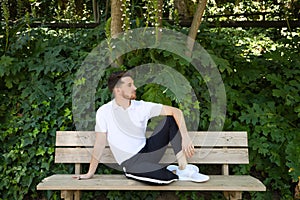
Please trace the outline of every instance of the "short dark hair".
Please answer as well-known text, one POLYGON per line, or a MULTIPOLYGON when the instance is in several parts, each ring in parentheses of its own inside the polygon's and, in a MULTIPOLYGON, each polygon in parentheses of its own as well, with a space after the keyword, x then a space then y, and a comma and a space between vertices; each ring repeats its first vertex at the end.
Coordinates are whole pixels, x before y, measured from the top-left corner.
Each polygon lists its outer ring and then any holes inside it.
POLYGON ((111 93, 112 92, 113 92, 114 87, 121 84, 123 82, 119 81, 121 82, 118 81, 123 77, 131 77, 131 76, 128 72, 124 71, 116 71, 118 72, 113 72, 110 76, 108 80, 108 87, 111 93))

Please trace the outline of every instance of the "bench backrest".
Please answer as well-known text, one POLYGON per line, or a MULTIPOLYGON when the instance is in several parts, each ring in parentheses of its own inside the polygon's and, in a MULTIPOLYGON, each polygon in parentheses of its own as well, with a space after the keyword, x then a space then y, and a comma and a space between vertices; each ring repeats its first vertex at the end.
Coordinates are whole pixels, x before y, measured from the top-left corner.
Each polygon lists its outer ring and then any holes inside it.
MULTIPOLYGON (((228 164, 249 164, 248 147, 247 132, 231 132, 227 131, 217 132, 189 132, 195 147, 195 155, 189 160, 189 163, 200 164, 223 164, 223 174, 229 175, 228 164)), ((57 131, 56 136, 55 163, 73 163, 77 164, 85 163, 89 163, 90 161, 94 143, 95 136, 95 132, 89 131, 57 131)), ((100 161, 102 163, 116 163, 116 162, 108 146, 107 146, 100 161)), ((173 151, 170 146, 167 151, 161 162, 164 163, 171 163, 176 161, 173 151)))

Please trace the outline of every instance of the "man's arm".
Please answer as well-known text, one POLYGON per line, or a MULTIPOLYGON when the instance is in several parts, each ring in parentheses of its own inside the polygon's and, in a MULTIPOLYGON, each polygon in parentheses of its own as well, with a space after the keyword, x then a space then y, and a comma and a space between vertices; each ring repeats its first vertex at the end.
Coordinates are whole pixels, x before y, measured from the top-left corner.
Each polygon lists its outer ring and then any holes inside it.
POLYGON ((166 115, 173 116, 179 128, 182 138, 182 149, 187 157, 192 157, 194 154, 194 147, 192 141, 189 136, 188 132, 184 118, 184 116, 181 110, 177 108, 169 106, 163 105, 160 115, 166 115))
POLYGON ((102 155, 105 148, 106 143, 107 139, 107 134, 105 133, 96 132, 95 142, 91 159, 88 173, 86 174, 75 176, 73 177, 80 180, 81 179, 88 179, 92 177, 95 173, 100 159, 102 155))

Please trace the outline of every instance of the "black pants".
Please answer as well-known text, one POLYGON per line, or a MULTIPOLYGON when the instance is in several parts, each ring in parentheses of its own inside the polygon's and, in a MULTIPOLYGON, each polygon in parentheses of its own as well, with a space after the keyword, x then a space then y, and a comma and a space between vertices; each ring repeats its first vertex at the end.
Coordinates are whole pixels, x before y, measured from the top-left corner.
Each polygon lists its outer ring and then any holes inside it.
POLYGON ((168 144, 171 143, 173 149, 175 154, 179 153, 182 149, 181 141, 182 141, 180 132, 176 123, 172 116, 167 116, 156 128, 151 136, 147 138, 145 146, 134 156, 129 159, 125 161, 121 164, 125 172, 125 175, 132 174, 136 177, 143 177, 150 178, 146 180, 154 180, 167 180, 178 179, 178 176, 167 170, 165 165, 159 163, 166 151, 168 144))

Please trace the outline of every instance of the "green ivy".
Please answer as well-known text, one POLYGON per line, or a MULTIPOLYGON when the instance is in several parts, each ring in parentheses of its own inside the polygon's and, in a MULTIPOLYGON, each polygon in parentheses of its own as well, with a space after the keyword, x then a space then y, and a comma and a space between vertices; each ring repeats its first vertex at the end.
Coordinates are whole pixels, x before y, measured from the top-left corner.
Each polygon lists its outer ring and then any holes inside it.
MULTIPOLYGON (((44 192, 36 192, 36 186, 44 177, 56 173, 73 173, 74 167, 70 165, 54 164, 54 154, 55 132, 59 130, 75 130, 72 106, 72 88, 74 84, 82 85, 86 80, 82 79, 74 81, 76 73, 89 52, 105 39, 105 25, 89 30, 50 30, 42 28, 27 28, 21 23, 9 28, 9 45, 6 49, 6 38, 1 38, 0 59, 0 102, 0 132, 1 149, 0 162, 0 187, 1 199, 40 199, 44 197, 48 199, 59 199, 59 193, 50 191, 44 192)), ((250 174, 262 180, 267 187, 267 192, 255 192, 244 195, 249 199, 292 199, 293 191, 292 182, 299 181, 300 171, 299 166, 300 144, 299 135, 300 99, 299 95, 300 79, 299 37, 282 37, 279 41, 268 32, 259 31, 259 35, 254 38, 253 34, 258 32, 228 29, 201 29, 197 39, 210 54, 220 71, 226 88, 227 102, 227 113, 224 130, 248 131, 249 137, 250 164, 231 167, 231 172, 237 174, 250 174), (265 47, 257 51, 256 44, 265 36, 269 38, 266 43, 260 42, 258 46, 265 47)), ((159 84, 148 84, 138 89, 138 96, 143 99, 181 107, 187 117, 196 118, 200 116, 189 116, 188 106, 201 110, 198 130, 207 130, 211 120, 210 111, 211 100, 203 77, 190 66, 188 58, 182 58, 173 53, 157 49, 143 49, 127 53, 124 57, 124 69, 132 69, 136 66, 149 63, 158 63, 172 67, 188 80, 196 94, 198 102, 179 98, 174 94, 181 92, 183 97, 187 91, 173 91, 159 84)), ((142 192, 138 193, 111 191, 111 192, 98 194, 109 199, 156 199, 158 192, 142 192)), ((105 72, 98 85, 95 103, 97 108, 112 98, 106 87, 106 80, 111 72, 119 69, 109 68, 105 72)), ((222 198, 220 192, 202 196, 197 193, 177 192, 179 199, 206 199, 218 199, 222 198)), ((166 70, 157 75, 177 77, 166 70)), ((83 196, 87 199, 93 199, 93 193, 86 192, 83 196)), ((112 172, 101 165, 99 171, 107 173, 112 172)), ((166 80, 169 85, 174 86, 177 82, 166 80)), ((0 35, 5 35, 6 30, 0 29, 0 35)))
MULTIPOLYGON (((270 50, 263 52, 258 56, 256 51, 250 52, 254 50, 241 44, 241 48, 231 47, 227 44, 223 42, 220 43, 221 47, 216 44, 216 38, 211 41, 214 48, 217 48, 216 54, 227 60, 231 69, 223 72, 223 80, 226 85, 226 91, 228 99, 227 116, 225 129, 230 130, 246 130, 249 135, 250 157, 250 165, 232 167, 233 173, 248 174, 252 174, 263 181, 268 188, 266 193, 251 193, 252 198, 257 199, 264 197, 263 199, 271 198, 272 199, 279 195, 283 199, 291 199, 294 191, 290 183, 299 181, 299 165, 295 164, 299 162, 299 125, 298 121, 299 117, 298 107, 299 105, 299 66, 299 37, 279 40, 266 45, 273 46, 270 50)), ((233 38, 229 39, 238 46, 237 42, 243 37, 251 37, 244 32, 239 33, 235 30, 235 35, 239 40, 233 38)), ((224 30, 220 32, 232 34, 230 30, 224 30)), ((216 37, 221 37, 225 35, 220 34, 216 37)))

